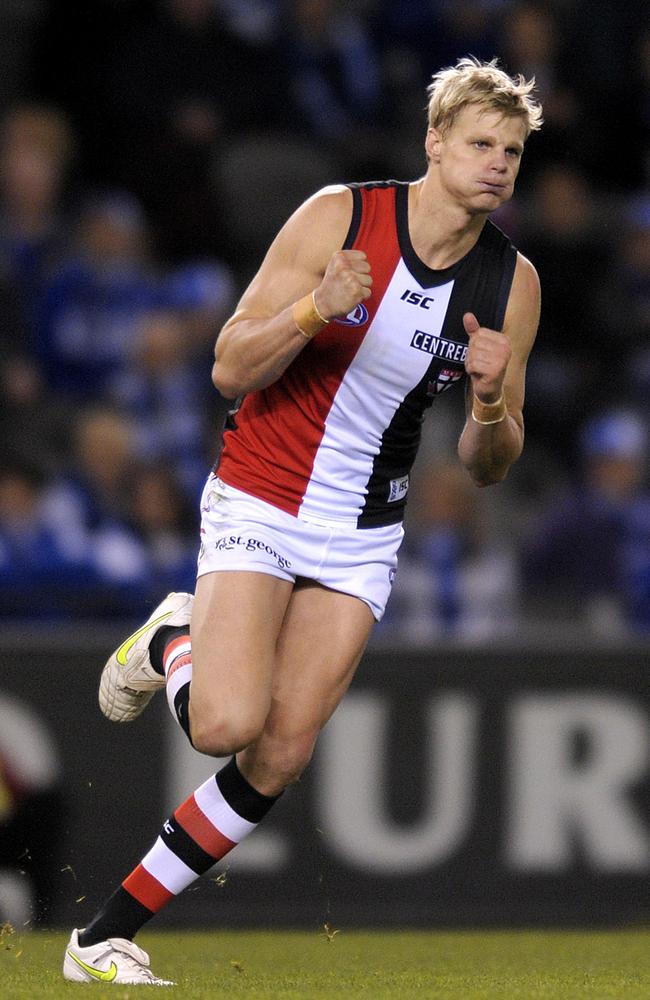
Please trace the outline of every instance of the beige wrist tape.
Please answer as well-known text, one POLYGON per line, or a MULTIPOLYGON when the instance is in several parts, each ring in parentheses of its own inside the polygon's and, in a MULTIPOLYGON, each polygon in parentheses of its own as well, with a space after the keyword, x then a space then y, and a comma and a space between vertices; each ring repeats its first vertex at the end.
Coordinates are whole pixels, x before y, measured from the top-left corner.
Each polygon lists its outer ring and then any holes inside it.
POLYGON ((507 415, 507 407, 503 393, 496 402, 491 404, 484 403, 475 395, 473 396, 472 413, 472 417, 476 423, 483 425, 488 425, 498 423, 503 421, 507 415))
POLYGON ((322 316, 316 305, 313 291, 294 303, 292 310, 293 319, 299 332, 308 340, 312 339, 329 321, 329 320, 322 316))

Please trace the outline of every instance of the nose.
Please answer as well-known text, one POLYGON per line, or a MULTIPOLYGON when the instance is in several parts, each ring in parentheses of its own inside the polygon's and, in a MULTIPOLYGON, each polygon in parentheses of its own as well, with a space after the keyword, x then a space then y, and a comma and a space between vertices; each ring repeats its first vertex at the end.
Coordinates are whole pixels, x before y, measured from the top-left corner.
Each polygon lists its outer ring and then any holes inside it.
POLYGON ((508 167, 508 161, 506 155, 505 148, 495 147, 493 152, 492 165, 491 163, 492 168, 500 173, 506 172, 508 167))

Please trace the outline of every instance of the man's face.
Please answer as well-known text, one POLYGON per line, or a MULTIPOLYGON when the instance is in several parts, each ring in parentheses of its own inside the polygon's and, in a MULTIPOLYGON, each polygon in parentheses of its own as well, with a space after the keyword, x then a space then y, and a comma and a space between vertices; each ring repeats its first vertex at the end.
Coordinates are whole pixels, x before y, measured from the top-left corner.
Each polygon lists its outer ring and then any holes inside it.
POLYGON ((457 202, 472 214, 492 212, 511 197, 521 161, 525 137, 525 123, 522 117, 508 117, 499 112, 487 111, 476 105, 468 105, 460 111, 451 127, 444 136, 434 129, 428 129, 426 147, 430 162, 438 169, 441 184, 457 202))

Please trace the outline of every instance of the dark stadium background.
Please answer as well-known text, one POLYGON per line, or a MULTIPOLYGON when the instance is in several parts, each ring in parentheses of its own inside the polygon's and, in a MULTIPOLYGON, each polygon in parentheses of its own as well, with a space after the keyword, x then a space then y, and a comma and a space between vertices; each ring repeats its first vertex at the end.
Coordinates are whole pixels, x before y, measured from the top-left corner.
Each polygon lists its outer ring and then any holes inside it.
POLYGON ((454 447, 462 420, 462 392, 444 394, 428 422, 409 506, 408 533, 392 602, 350 695, 328 729, 309 774, 228 870, 224 886, 208 879, 163 919, 241 925, 324 922, 444 925, 647 921, 650 853, 647 639, 650 623, 650 510, 647 401, 650 382, 650 27, 644 2, 570 2, 322 0, 101 0, 85 5, 43 0, 4 0, 0 13, 0 918, 78 926, 138 859, 165 815, 212 767, 181 744, 162 704, 130 728, 110 727, 96 709, 96 677, 109 650, 169 589, 193 589, 199 488, 217 449, 224 406, 208 379, 214 337, 280 224, 305 196, 326 183, 419 175, 424 170, 425 88, 432 72, 470 52, 537 79, 547 123, 526 149, 516 197, 495 219, 539 269, 543 294, 542 321, 528 375, 526 452, 504 485, 476 492, 455 465, 454 447))

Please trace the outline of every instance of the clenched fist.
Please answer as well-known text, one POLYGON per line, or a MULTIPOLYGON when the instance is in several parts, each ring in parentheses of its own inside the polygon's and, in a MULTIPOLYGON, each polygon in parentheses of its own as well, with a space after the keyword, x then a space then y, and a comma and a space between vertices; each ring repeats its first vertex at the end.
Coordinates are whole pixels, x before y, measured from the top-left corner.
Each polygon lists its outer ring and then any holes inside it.
POLYGON ((488 404, 496 402, 502 394, 504 377, 512 352, 510 340, 507 335, 487 328, 481 327, 475 315, 468 312, 463 315, 463 324, 469 339, 469 343, 465 363, 466 370, 471 379, 474 393, 481 402, 488 404))
POLYGON ((362 301, 370 297, 372 283, 371 268, 365 253, 359 250, 339 250, 332 255, 321 283, 314 293, 314 300, 319 313, 328 319, 338 316, 345 316, 350 312, 362 301))

